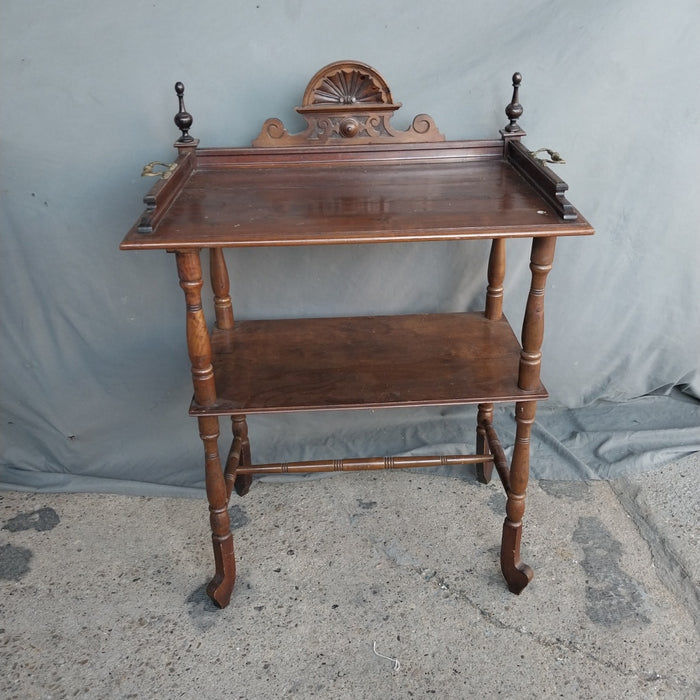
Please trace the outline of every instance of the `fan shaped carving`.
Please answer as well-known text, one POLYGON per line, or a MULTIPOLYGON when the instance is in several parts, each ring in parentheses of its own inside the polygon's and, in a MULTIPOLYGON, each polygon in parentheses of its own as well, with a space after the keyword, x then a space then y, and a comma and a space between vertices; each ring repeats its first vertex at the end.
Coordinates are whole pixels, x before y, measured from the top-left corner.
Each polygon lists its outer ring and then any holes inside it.
POLYGON ((373 69, 365 64, 357 62, 338 62, 325 67, 310 80, 301 104, 305 107, 314 104, 329 104, 342 105, 365 104, 390 104, 392 100, 388 86, 382 77, 373 69))
POLYGON ((264 123, 261 133, 253 142, 253 146, 325 145, 346 143, 404 143, 445 141, 444 137, 437 129, 431 117, 423 114, 415 118, 412 125, 405 131, 395 130, 390 122, 393 112, 400 108, 402 104, 393 102, 388 84, 376 70, 366 64, 354 61, 342 61, 330 64, 317 72, 307 85, 302 101, 302 106, 295 108, 307 121, 307 128, 303 132, 290 134, 279 119, 269 119, 264 123))

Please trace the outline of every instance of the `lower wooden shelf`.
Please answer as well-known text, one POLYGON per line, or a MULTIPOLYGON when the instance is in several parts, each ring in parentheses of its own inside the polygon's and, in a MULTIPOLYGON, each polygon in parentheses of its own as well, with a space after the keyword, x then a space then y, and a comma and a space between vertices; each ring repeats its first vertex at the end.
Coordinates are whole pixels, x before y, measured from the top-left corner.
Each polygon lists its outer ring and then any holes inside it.
POLYGON ((191 415, 224 415, 298 411, 508 402, 545 399, 548 393, 541 383, 535 391, 523 391, 517 385, 520 345, 506 319, 489 320, 481 313, 450 313, 363 317, 238 321, 231 330, 215 329, 212 335, 213 364, 217 393, 216 405, 204 407, 192 402, 191 415))

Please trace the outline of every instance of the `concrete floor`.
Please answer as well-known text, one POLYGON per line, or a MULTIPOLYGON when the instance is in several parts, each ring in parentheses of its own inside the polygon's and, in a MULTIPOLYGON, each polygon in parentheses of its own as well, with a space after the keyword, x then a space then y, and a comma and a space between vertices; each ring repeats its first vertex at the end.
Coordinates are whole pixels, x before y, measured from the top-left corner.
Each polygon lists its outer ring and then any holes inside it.
POLYGON ((523 539, 523 559, 535 568, 535 579, 520 597, 507 592, 497 564, 505 498, 499 485, 406 472, 357 473, 291 483, 256 482, 248 496, 231 501, 239 577, 230 607, 217 611, 205 597, 204 586, 212 571, 207 512, 204 500, 3 492, 0 496, 0 692, 2 698, 387 698, 700 698, 700 496, 697 488, 700 454, 653 473, 613 482, 531 482, 523 539))

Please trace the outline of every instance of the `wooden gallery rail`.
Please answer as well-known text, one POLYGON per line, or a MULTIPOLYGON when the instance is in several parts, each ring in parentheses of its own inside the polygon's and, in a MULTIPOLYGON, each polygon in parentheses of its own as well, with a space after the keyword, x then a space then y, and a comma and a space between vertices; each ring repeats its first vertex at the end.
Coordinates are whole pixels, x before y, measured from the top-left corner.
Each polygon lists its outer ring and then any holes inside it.
MULTIPOLYGON (((290 134, 278 119, 268 119, 250 148, 201 148, 189 132, 193 119, 184 107, 184 85, 176 83, 179 111, 174 119, 182 134, 175 145, 179 154, 174 164, 148 164, 144 174, 161 176, 145 198, 146 210, 121 243, 122 250, 159 249, 174 253, 186 303, 187 339, 194 391, 190 414, 197 417, 205 456, 205 474, 216 570, 207 592, 220 607, 228 605, 235 579, 235 560, 227 507, 232 491, 247 494, 254 474, 387 469, 474 464, 479 481, 489 482, 494 465, 508 495, 501 550, 501 567, 510 590, 518 594, 532 578, 532 569, 520 561, 520 542, 529 467, 529 441, 537 403, 548 395, 540 380, 545 285, 558 237, 593 234, 593 229, 564 197, 568 186, 523 144, 518 95, 521 75, 513 75, 513 95, 505 111, 510 121, 493 140, 446 141, 429 115, 418 115, 407 130, 396 130, 389 121, 401 104, 394 103, 387 83, 377 71, 363 63, 346 61, 327 65, 310 80, 298 111, 308 123, 305 131, 290 134), (234 317, 224 248, 372 244, 426 241, 491 240, 484 311, 363 317, 237 321, 234 317), (327 460, 253 465, 246 417, 255 413, 477 404, 476 454, 327 460), (519 342, 502 312, 507 242, 509 238, 531 238, 531 280, 519 342), (495 403, 515 403, 516 439, 509 466, 492 422, 495 403), (216 321, 210 332, 202 304, 203 277, 200 254, 208 249, 216 321), (219 457, 219 418, 229 416, 234 437, 224 465, 219 457)), ((550 162, 561 162, 559 155, 551 152, 550 162)))

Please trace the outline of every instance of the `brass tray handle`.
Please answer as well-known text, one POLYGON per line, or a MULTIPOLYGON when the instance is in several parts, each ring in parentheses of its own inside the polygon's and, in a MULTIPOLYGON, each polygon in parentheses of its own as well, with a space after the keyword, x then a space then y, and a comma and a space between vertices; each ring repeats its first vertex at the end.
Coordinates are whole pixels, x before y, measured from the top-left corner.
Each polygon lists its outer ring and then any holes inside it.
POLYGON ((535 151, 530 151, 529 154, 534 158, 541 164, 565 164, 566 162, 563 158, 559 153, 548 148, 541 148, 535 151), (541 153, 547 153, 549 156, 549 158, 542 157, 538 158, 536 156, 541 153))
POLYGON ((141 175, 143 177, 159 177, 165 180, 170 177, 177 167, 177 163, 167 163, 156 161, 144 165, 141 175), (155 168, 163 168, 161 169, 155 170, 155 168))

